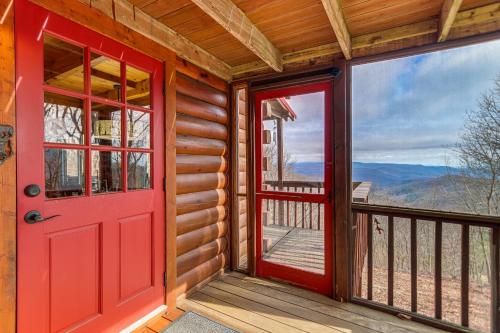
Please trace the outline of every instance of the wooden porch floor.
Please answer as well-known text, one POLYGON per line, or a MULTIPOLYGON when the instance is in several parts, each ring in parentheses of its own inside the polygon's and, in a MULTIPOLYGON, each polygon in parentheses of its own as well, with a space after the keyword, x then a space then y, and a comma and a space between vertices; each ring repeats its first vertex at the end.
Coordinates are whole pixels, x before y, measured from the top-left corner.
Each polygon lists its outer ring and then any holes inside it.
MULTIPOLYGON (((355 332, 416 332, 443 332, 439 330, 360 306, 346 303, 340 303, 322 295, 281 283, 257 278, 252 278, 236 272, 231 272, 210 283, 187 299, 180 301, 179 308, 184 311, 192 311, 242 332, 282 332, 286 333, 303 332, 342 332, 346 333, 355 332)), ((145 333, 158 332, 169 324, 170 320, 165 315, 154 319, 136 332, 145 333)))

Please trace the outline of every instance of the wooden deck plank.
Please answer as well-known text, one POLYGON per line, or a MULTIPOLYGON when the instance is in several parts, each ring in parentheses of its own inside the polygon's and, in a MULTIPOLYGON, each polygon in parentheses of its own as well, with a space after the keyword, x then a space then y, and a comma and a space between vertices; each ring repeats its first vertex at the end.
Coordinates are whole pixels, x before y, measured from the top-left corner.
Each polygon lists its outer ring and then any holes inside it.
POLYGON ((172 322, 162 316, 158 316, 154 318, 152 318, 154 319, 147 323, 147 328, 148 328, 155 332, 159 332, 166 327, 172 322))
POLYGON ((376 332, 374 331, 357 325, 347 321, 320 313, 303 306, 287 302, 264 294, 223 282, 219 280, 209 283, 210 286, 243 298, 249 301, 268 307, 275 309, 276 313, 271 314, 270 318, 277 320, 285 320, 288 324, 308 332, 343 332, 347 333, 354 332, 376 332))
MULTIPOLYGON (((243 321, 241 317, 233 317, 226 313, 220 312, 216 310, 211 307, 206 306, 199 301, 200 299, 204 299, 206 302, 210 302, 215 305, 218 301, 211 298, 205 295, 200 294, 196 296, 198 302, 191 299, 185 299, 179 302, 178 306, 186 311, 192 311, 199 314, 216 321, 222 323, 228 327, 232 328, 239 331, 253 333, 263 333, 270 332, 257 327, 253 325, 243 321)), ((258 320, 254 322, 258 325, 258 320)))
POLYGON ((399 333, 409 332, 405 329, 382 322, 335 307, 324 304, 288 293, 248 281, 231 276, 226 275, 220 278, 226 283, 234 285, 246 289, 283 301, 303 307, 307 309, 321 314, 353 323, 357 326, 361 326, 378 332, 399 333))
POLYGON ((256 278, 250 277, 244 274, 236 272, 231 272, 227 275, 234 277, 286 293, 308 300, 314 301, 325 305, 348 311, 356 315, 358 315, 406 330, 410 332, 435 333, 444 331, 418 323, 398 318, 398 317, 361 306, 350 303, 341 303, 334 300, 323 295, 315 293, 311 291, 295 287, 287 284, 256 278))
MULTIPOLYGON (((270 332, 285 333, 299 333, 304 332, 293 327, 273 320, 263 316, 263 312, 253 312, 241 307, 241 304, 234 304, 234 298, 232 300, 216 290, 213 293, 213 288, 204 288, 204 293, 199 292, 191 296, 189 299, 217 311, 221 312, 248 324, 251 324, 260 328, 264 328, 270 332)), ((224 321, 223 324, 227 324, 224 321)))
POLYGON ((324 274, 324 231, 320 230, 313 230, 298 228, 294 228, 272 225, 264 227, 264 237, 272 240, 272 248, 262 257, 267 261, 309 271, 320 274, 324 274))

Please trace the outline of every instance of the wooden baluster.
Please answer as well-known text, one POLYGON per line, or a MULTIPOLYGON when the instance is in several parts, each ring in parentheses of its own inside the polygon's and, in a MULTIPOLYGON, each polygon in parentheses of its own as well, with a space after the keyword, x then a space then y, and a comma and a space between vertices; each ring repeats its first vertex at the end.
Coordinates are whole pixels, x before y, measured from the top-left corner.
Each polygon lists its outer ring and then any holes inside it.
POLYGON ((461 322, 462 326, 467 327, 469 326, 469 259, 469 224, 462 224, 462 252, 461 279, 461 322))
MULTIPOLYGON (((305 226, 305 220, 304 222, 305 216, 305 203, 303 202, 301 203, 302 209, 302 222, 301 220, 302 228, 306 227, 305 226)), ((302 187, 302 193, 305 193, 305 189, 306 188, 302 187)))
MULTIPOLYGON (((313 203, 309 202, 309 229, 313 230, 312 229, 312 204, 313 203)), ((309 187, 309 193, 312 193, 312 189, 313 188, 309 187)))
MULTIPOLYGON (((276 215, 277 215, 276 212, 276 200, 273 200, 273 224, 278 225, 279 225, 279 221, 277 224, 276 215)), ((275 185, 273 188, 274 192, 276 189, 275 185)))
POLYGON ((491 243, 490 247, 491 255, 491 299, 491 332, 500 332, 500 227, 494 227, 491 231, 491 243))
MULTIPOLYGON (((294 201, 294 227, 297 227, 297 201, 294 201)), ((297 192, 297 187, 294 187, 294 192, 297 192)))
POLYGON ((417 253, 417 221, 414 216, 411 220, 411 236, 410 234, 411 240, 411 312, 417 312, 417 253))
POLYGON ((394 301, 394 244, 394 218, 392 215, 388 217, 388 305, 393 307, 394 301))
MULTIPOLYGON (((289 206, 289 202, 287 199, 286 204, 286 208, 287 222, 287 226, 290 226, 290 215, 289 206)), ((289 192, 289 187, 286 187, 286 192, 289 192)))
POLYGON ((442 221, 438 220, 435 225, 435 319, 442 319, 442 221))
POLYGON ((367 240, 368 246, 367 255, 368 267, 367 296, 368 300, 372 300, 373 296, 373 229, 372 214, 368 212, 367 235, 367 240))

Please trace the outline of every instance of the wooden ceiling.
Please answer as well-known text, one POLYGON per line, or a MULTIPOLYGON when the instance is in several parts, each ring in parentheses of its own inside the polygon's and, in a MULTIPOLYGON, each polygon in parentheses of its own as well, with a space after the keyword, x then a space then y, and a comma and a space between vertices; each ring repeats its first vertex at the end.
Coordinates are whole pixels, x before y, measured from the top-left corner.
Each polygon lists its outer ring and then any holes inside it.
MULTIPOLYGON (((396 48, 394 41, 406 40, 400 43, 400 48, 416 45, 446 40, 450 33, 450 39, 500 30, 500 0, 495 0, 113 0, 113 9, 127 7, 136 23, 131 29, 142 30, 137 25, 139 16, 163 25, 166 29, 182 36, 190 42, 199 47, 201 51, 214 56, 210 61, 217 64, 218 70, 200 60, 194 63, 228 80, 228 67, 233 75, 244 75, 251 72, 273 69, 277 71, 290 68, 292 63, 298 61, 311 65, 311 58, 343 54, 346 58, 355 57, 396 48), (378 44, 393 43, 386 50, 378 44), (408 42, 408 38, 415 38, 415 43, 408 42), (461 17, 460 22, 456 22, 455 17, 461 17), (374 48, 373 52, 365 49, 374 48)), ((186 52, 186 48, 179 47, 182 52, 176 50, 179 56, 191 61, 193 56, 186 52)), ((79 0, 91 4, 97 2, 101 8, 103 0, 79 0)), ((112 16, 117 18, 116 11, 112 16)))

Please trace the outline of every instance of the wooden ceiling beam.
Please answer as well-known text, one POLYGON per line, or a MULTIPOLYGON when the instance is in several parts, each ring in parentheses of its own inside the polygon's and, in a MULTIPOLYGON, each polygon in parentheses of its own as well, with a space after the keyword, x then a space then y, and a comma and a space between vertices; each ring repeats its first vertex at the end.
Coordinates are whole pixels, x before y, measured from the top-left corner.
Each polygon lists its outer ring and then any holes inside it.
POLYGON ((438 42, 442 42, 446 40, 460 8, 463 0, 445 0, 442 7, 439 21, 438 42))
POLYGON ((282 72, 282 57, 280 52, 258 28, 254 24, 241 9, 236 6, 231 0, 190 0, 219 24, 239 41, 268 65, 276 71, 282 72))
POLYGON ((145 13, 126 0, 81 0, 77 1, 69 8, 68 1, 62 0, 29 0, 61 15, 65 15, 74 20, 87 26, 100 26, 99 22, 89 22, 89 18, 86 17, 80 18, 80 12, 74 8, 78 4, 88 6, 119 23, 131 30, 140 34, 150 40, 172 51, 182 58, 215 75, 227 81, 231 79, 231 67, 226 63, 203 49, 186 38, 145 13))
POLYGON ((338 42, 342 51, 344 55, 347 60, 351 59, 352 55, 351 44, 351 39, 339 0, 322 0, 323 6, 325 10, 338 42))
MULTIPOLYGON (((431 40, 435 41, 435 37, 431 35, 438 33, 439 20, 430 20, 358 36, 352 39, 352 52, 356 51, 354 57, 366 55, 366 51, 376 47, 382 47, 375 53, 380 53, 384 52, 385 46, 400 42, 414 38, 422 38, 428 36, 432 36, 431 40)), ((459 12, 451 28, 450 38, 458 38, 473 35, 472 31, 490 32, 498 29, 492 29, 490 25, 500 27, 500 4, 492 4, 475 8, 459 12)), ((283 55, 283 64, 286 71, 297 63, 308 64, 316 63, 315 59, 330 57, 340 56, 342 50, 338 42, 308 49, 287 53, 283 55)), ((257 74, 265 72, 267 66, 260 61, 239 65, 232 68, 233 78, 239 79, 245 76, 257 74)))

